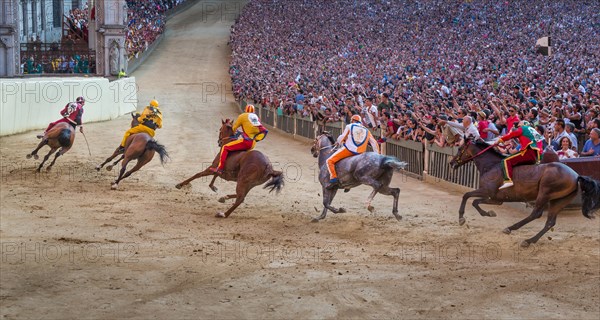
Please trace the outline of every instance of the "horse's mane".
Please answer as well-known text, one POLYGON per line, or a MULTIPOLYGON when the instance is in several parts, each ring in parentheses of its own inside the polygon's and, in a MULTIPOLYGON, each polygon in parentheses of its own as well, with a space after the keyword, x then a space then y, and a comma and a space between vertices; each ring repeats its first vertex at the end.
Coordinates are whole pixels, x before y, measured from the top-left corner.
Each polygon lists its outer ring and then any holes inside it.
MULTIPOLYGON (((479 147, 479 148, 484 149, 490 146, 490 144, 486 143, 484 140, 480 139, 474 141, 474 144, 479 147)), ((494 147, 495 148, 491 148, 487 151, 491 151, 496 155, 502 158, 504 158, 507 156, 501 153, 494 147)))
POLYGON ((323 131, 322 134, 326 136, 328 138, 332 145, 335 144, 335 140, 334 139, 329 132, 325 131, 323 131))

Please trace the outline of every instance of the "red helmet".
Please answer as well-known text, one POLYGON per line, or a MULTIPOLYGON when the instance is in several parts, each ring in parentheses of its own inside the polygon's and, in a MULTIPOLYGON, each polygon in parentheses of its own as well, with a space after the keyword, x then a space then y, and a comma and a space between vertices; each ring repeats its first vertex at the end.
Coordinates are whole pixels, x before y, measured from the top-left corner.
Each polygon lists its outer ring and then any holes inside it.
POLYGON ((247 105, 245 108, 245 112, 248 113, 253 113, 255 112, 255 108, 254 106, 250 104, 251 105, 247 105))

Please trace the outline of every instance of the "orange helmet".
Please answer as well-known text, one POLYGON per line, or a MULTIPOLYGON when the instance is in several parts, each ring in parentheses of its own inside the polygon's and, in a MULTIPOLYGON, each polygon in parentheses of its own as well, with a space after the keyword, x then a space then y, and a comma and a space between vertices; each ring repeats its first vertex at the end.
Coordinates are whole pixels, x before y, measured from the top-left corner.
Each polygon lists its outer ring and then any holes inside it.
POLYGON ((254 113, 255 111, 255 107, 252 105, 250 104, 245 107, 245 112, 248 113, 254 113))
POLYGON ((351 121, 354 122, 362 122, 362 119, 360 115, 354 115, 351 117, 351 121))

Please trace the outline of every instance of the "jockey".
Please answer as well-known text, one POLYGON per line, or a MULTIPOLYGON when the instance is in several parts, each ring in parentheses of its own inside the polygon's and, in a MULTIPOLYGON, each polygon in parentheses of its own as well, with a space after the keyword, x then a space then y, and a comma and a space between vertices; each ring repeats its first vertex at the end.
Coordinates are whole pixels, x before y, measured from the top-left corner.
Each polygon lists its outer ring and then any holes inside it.
POLYGON ((522 164, 534 164, 540 160, 540 157, 542 148, 541 144, 543 139, 539 133, 526 121, 522 121, 516 125, 517 129, 499 138, 497 144, 517 137, 520 145, 519 152, 504 159, 502 168, 504 175, 504 184, 498 189, 503 189, 513 186, 512 175, 513 177, 513 167, 522 164))
POLYGON ((152 137, 156 136, 155 135, 155 130, 158 128, 162 128, 162 114, 159 108, 159 104, 157 100, 151 100, 149 104, 143 111, 141 115, 137 119, 139 123, 138 125, 130 129, 125 133, 121 143, 118 150, 123 151, 125 147, 126 141, 129 136, 133 134, 140 133, 146 133, 152 137))
POLYGON ((372 135, 369 130, 362 125, 362 118, 358 115, 353 115, 351 118, 351 124, 347 125, 343 133, 338 138, 337 144, 341 144, 343 147, 331 155, 327 160, 327 165, 330 175, 329 185, 325 188, 329 190, 340 185, 335 168, 335 164, 341 160, 348 157, 366 152, 367 148, 367 139, 375 152, 380 153, 379 147, 377 142, 372 135))
POLYGON ((257 141, 263 140, 268 132, 262 125, 258 116, 254 113, 255 109, 253 105, 247 105, 245 108, 245 113, 242 114, 237 118, 232 127, 232 128, 235 133, 240 127, 242 131, 239 138, 224 145, 221 149, 220 156, 220 160, 217 168, 211 167, 209 170, 219 175, 223 173, 228 153, 232 151, 241 151, 252 150, 255 146, 257 141))
POLYGON ((60 112, 63 118, 54 122, 50 123, 42 135, 37 135, 38 140, 39 139, 43 138, 48 131, 54 127, 57 123, 65 122, 71 124, 74 128, 78 125, 81 126, 79 131, 83 133, 82 120, 82 116, 84 111, 83 107, 85 104, 85 99, 81 96, 76 99, 76 102, 69 102, 60 112))

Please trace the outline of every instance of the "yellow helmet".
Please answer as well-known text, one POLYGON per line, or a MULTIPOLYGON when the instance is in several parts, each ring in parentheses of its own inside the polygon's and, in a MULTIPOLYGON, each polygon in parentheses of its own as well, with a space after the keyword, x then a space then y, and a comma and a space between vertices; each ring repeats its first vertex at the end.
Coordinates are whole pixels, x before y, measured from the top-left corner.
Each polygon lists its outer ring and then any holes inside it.
POLYGON ((159 105, 158 101, 153 99, 154 100, 151 100, 149 104, 151 105, 149 106, 155 107, 159 107, 159 105))
POLYGON ((251 105, 247 105, 245 108, 245 112, 248 113, 253 113, 255 112, 255 108, 254 106, 250 104, 251 105))
POLYGON ((354 115, 351 117, 351 121, 354 122, 362 122, 362 119, 360 115, 354 115))

